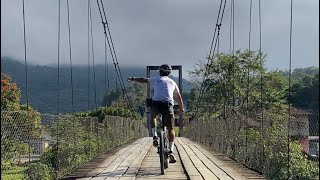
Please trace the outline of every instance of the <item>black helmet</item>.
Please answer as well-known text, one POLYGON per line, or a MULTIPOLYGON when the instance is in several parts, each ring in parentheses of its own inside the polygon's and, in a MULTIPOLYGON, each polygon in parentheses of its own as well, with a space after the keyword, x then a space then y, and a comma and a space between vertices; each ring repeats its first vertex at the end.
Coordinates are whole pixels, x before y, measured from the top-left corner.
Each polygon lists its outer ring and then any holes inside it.
POLYGON ((159 66, 158 71, 160 76, 166 76, 170 75, 171 71, 172 71, 172 67, 171 66, 167 64, 162 64, 164 65, 159 66))

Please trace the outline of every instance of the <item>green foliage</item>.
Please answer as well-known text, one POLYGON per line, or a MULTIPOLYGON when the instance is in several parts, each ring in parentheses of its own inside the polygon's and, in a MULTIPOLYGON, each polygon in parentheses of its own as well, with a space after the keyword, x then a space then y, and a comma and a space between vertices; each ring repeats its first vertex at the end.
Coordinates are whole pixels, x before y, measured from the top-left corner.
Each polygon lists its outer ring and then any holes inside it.
MULTIPOLYGON (((9 161, 13 161, 14 158, 18 158, 22 155, 28 153, 29 148, 27 144, 26 140, 30 138, 39 138, 41 133, 42 127, 40 123, 40 115, 38 112, 34 111, 29 106, 29 111, 3 112, 1 114, 1 164, 5 163, 9 161)), ((21 110, 25 108, 24 106, 21 106, 21 110)))
POLYGON ((73 113, 73 115, 80 117, 95 117, 99 118, 99 122, 101 123, 105 117, 107 115, 123 117, 127 117, 133 119, 138 120, 142 118, 137 112, 133 112, 129 109, 122 107, 99 107, 98 109, 86 112, 81 112, 73 113))
POLYGON ((302 148, 300 144, 296 142, 290 142, 290 150, 289 157, 287 151, 286 153, 287 147, 282 147, 279 151, 273 152, 267 151, 269 155, 267 155, 269 163, 270 163, 268 167, 270 168, 268 172, 267 177, 270 179, 278 180, 287 179, 312 180, 319 179, 318 164, 315 162, 308 160, 306 155, 302 152, 302 148), (288 165, 288 157, 290 164, 288 165), (288 168, 289 166, 289 174, 288 172, 288 168), (290 176, 290 178, 287 177, 290 176))
POLYGON ((293 84, 292 87, 291 91, 292 91, 291 101, 293 105, 293 106, 314 111, 315 112, 319 112, 319 74, 317 74, 312 77, 313 76, 304 75, 300 82, 299 81, 293 84))
POLYGON ((92 128, 90 125, 86 127, 82 123, 83 118, 77 118, 73 116, 66 116, 68 117, 61 118, 56 122, 53 125, 50 129, 50 132, 53 137, 59 137, 59 144, 53 144, 49 147, 48 151, 44 153, 41 159, 41 162, 46 163, 56 171, 59 170, 59 177, 73 170, 86 162, 97 154, 97 142, 95 142, 93 137, 94 133, 89 131, 85 128, 92 128))
POLYGON ((20 90, 15 83, 12 82, 12 78, 8 75, 1 73, 1 110, 12 111, 19 110, 20 104, 19 105, 21 95, 20 90))
POLYGON ((286 85, 286 80, 277 72, 266 72, 263 65, 265 55, 259 53, 254 51, 246 51, 241 52, 237 50, 234 56, 226 54, 217 54, 214 59, 209 59, 209 65, 203 64, 199 64, 197 68, 189 73, 194 81, 193 83, 198 87, 190 91, 190 105, 191 109, 197 107, 207 112, 211 110, 217 111, 222 108, 228 106, 238 106, 240 110, 244 112, 248 111, 253 112, 258 110, 257 107, 261 107, 261 103, 266 109, 276 106, 280 106, 285 103, 286 99, 285 93, 286 85), (200 107, 196 104, 201 84, 204 88, 202 95, 202 102, 200 107), (205 72, 206 78, 202 85, 201 83, 205 72), (263 83, 262 88, 261 83, 263 83))
POLYGON ((36 162, 38 163, 33 163, 29 165, 28 173, 28 177, 33 180, 50 180, 54 179, 53 176, 53 169, 45 164, 44 164, 40 162, 36 162))
MULTIPOLYGON (((1 180, 23 180, 28 179, 28 177, 27 173, 28 167, 26 166, 11 166, 10 169, 3 171, 1 169, 1 180)), ((1 167, 2 169, 2 164, 1 167)))
POLYGON ((305 180, 318 179, 319 177, 318 168, 317 162, 312 161, 307 158, 306 154, 303 153, 302 147, 298 142, 290 141, 290 145, 289 156, 288 153, 288 149, 287 128, 281 123, 281 119, 283 119, 283 116, 287 116, 283 113, 278 114, 274 114, 270 117, 275 120, 272 122, 272 126, 268 128, 268 133, 266 133, 267 137, 264 138, 266 159, 267 163, 265 173, 266 171, 266 176, 270 179, 280 180, 282 179, 286 179, 290 173, 290 179, 301 179, 305 180), (288 165, 288 159, 290 156, 290 164, 288 165), (288 172, 288 168, 289 166, 289 174, 288 172))

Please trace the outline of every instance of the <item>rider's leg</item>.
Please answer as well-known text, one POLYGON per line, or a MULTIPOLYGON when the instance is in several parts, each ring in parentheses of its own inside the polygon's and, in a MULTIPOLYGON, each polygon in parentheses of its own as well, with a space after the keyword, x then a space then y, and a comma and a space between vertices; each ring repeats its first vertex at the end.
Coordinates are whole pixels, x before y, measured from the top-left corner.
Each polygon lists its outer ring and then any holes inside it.
POLYGON ((154 118, 152 118, 151 122, 151 126, 152 134, 153 136, 157 136, 156 125, 157 124, 156 121, 157 123, 156 118, 155 116, 154 118))
POLYGON ((168 126, 167 130, 168 128, 169 143, 169 151, 172 151, 173 153, 174 142, 175 136, 175 132, 172 127, 170 129, 168 126))
POLYGON ((153 144, 156 148, 158 145, 158 139, 156 127, 157 122, 156 121, 156 116, 158 115, 159 111, 157 107, 158 106, 152 106, 151 111, 151 129, 153 137, 153 144))
POLYGON ((165 126, 167 127, 169 139, 169 155, 170 163, 175 163, 176 161, 176 159, 174 155, 173 154, 174 145, 175 133, 173 129, 175 117, 174 119, 174 113, 172 105, 167 111, 162 114, 165 121, 165 126))

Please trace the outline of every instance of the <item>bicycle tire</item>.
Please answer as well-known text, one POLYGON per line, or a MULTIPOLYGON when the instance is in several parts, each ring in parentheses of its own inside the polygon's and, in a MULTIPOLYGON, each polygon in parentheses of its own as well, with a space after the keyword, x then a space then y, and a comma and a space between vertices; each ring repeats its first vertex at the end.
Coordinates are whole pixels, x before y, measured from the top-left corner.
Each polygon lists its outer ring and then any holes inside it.
POLYGON ((164 134, 163 138, 164 136, 164 168, 167 169, 169 164, 168 151, 168 144, 169 144, 167 136, 167 132, 165 130, 164 134))
POLYGON ((159 151, 160 161, 161 174, 164 175, 165 173, 165 164, 164 160, 165 162, 165 158, 164 154, 165 156, 164 152, 165 154, 164 149, 164 133, 165 132, 161 131, 160 140, 160 144, 159 149, 160 147, 159 151))

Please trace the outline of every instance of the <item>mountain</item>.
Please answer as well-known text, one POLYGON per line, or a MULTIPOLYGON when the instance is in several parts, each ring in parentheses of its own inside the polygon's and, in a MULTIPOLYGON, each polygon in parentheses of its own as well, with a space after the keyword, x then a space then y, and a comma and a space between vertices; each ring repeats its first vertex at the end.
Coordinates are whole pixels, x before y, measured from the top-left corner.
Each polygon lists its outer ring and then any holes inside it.
MULTIPOLYGON (((99 107, 102 102, 105 93, 108 89, 107 85, 108 78, 109 80, 110 90, 120 86, 119 82, 116 82, 116 75, 113 64, 109 64, 109 77, 105 79, 105 69, 104 65, 95 65, 95 75, 93 72, 93 67, 90 68, 90 78, 88 78, 88 66, 72 66, 72 85, 71 82, 71 68, 65 65, 59 68, 59 87, 58 84, 58 70, 57 66, 36 65, 28 64, 27 71, 28 100, 30 105, 35 109, 42 113, 56 114, 57 110, 57 103, 59 99, 59 113, 65 113, 72 112, 72 95, 73 97, 74 112, 85 111, 89 109, 94 109, 96 102, 99 107), (58 97, 58 89, 60 93, 58 97), (73 96, 72 93, 72 86, 73 88, 73 96)), ((21 101, 22 104, 26 103, 26 76, 24 63, 9 57, 1 57, 1 73, 9 74, 20 89, 22 94, 21 101)), ((125 86, 127 86, 126 77, 130 76, 141 77, 146 77, 146 67, 132 67, 124 66, 120 68, 125 86)), ((183 92, 190 92, 191 88, 187 80, 183 79, 182 84, 183 92)), ((177 76, 172 78, 178 83, 177 76)))

